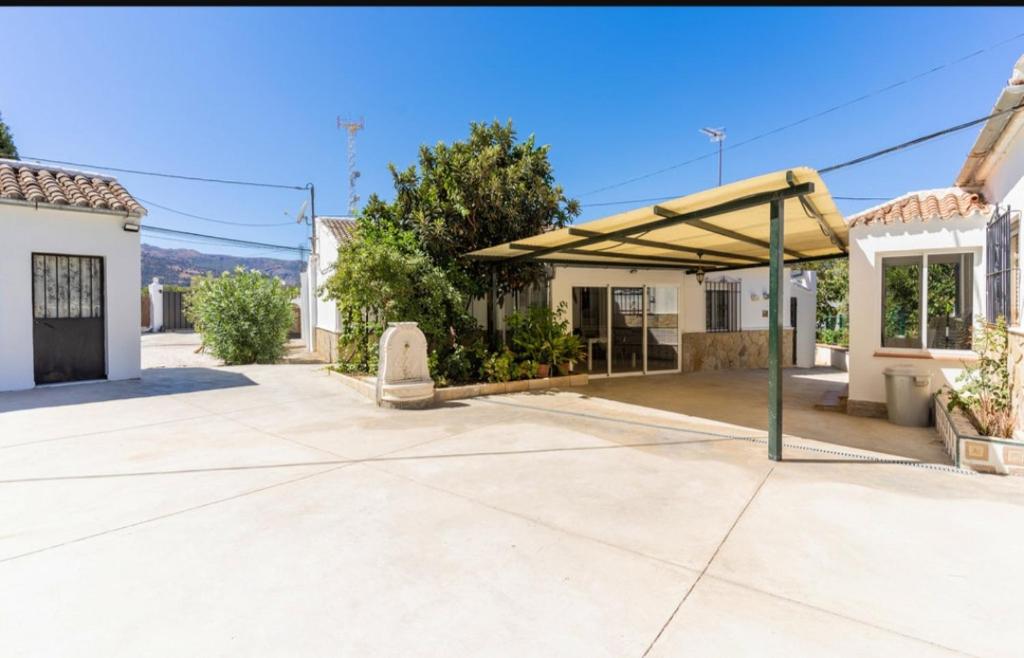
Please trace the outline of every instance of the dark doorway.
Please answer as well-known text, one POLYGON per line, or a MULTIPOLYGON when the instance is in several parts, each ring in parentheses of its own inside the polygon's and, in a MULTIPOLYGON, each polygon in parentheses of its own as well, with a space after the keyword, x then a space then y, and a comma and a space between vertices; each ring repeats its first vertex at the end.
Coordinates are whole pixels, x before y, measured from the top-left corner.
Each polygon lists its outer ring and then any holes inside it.
POLYGON ((792 362, 795 366, 797 362, 797 328, 798 324, 797 319, 798 316, 797 311, 798 301, 796 297, 790 297, 790 320, 792 328, 792 362))
POLYGON ((103 259, 101 257, 34 253, 32 257, 33 338, 34 372, 35 384, 42 384, 105 378, 104 277, 103 259))

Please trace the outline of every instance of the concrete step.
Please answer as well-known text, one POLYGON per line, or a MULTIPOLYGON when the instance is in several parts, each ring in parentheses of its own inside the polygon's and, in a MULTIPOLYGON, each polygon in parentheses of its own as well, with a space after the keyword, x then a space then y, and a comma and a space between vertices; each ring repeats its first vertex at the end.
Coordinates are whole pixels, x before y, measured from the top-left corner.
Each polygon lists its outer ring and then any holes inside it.
POLYGON ((841 389, 832 389, 824 392, 814 408, 818 410, 846 413, 848 396, 848 386, 841 389))

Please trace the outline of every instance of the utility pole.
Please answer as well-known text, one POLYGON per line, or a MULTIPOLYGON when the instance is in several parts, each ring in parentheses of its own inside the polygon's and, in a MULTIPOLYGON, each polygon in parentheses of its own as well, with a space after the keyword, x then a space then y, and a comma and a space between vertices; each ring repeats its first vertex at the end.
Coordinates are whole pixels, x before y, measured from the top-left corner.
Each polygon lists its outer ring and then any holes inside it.
POLYGON ((337 116, 337 126, 339 130, 344 129, 347 133, 347 157, 349 184, 349 214, 353 216, 357 213, 359 197, 356 191, 356 183, 361 174, 356 167, 356 133, 364 128, 364 121, 362 117, 355 121, 344 120, 341 116, 337 116))
POLYGON ((718 143, 718 185, 722 186, 722 170, 723 148, 723 143, 726 137, 725 128, 705 128, 700 129, 700 132, 708 136, 713 143, 718 143))

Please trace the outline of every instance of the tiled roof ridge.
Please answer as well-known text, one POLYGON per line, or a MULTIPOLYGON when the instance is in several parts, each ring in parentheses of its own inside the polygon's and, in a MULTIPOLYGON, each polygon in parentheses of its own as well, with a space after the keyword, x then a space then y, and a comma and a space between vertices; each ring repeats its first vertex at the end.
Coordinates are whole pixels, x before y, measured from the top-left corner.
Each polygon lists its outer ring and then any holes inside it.
POLYGON ((94 173, 0 158, 0 200, 20 201, 57 207, 107 210, 137 216, 146 215, 146 210, 115 178, 94 173))
POLYGON ((989 207, 979 193, 954 186, 950 187, 915 191, 859 212, 848 218, 849 226, 868 225, 875 223, 891 224, 897 222, 904 223, 917 220, 926 221, 933 219, 949 219, 956 215, 965 217, 989 210, 989 207))

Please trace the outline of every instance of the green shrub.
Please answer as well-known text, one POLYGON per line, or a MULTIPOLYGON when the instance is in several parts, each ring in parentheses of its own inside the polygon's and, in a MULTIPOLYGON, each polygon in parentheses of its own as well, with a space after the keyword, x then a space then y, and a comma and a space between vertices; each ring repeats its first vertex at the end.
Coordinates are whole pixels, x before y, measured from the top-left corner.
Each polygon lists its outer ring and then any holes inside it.
POLYGON ((532 306, 524 312, 514 313, 507 318, 509 340, 519 357, 541 364, 560 364, 568 360, 577 361, 580 343, 565 340, 569 334, 569 322, 564 317, 567 306, 563 301, 555 311, 545 306, 532 306))
POLYGON ((228 364, 273 363, 283 355, 288 332, 293 321, 289 291, 279 278, 266 276, 256 270, 247 270, 239 265, 232 273, 223 272, 219 277, 208 276, 194 279, 192 291, 186 298, 186 314, 202 337, 203 344, 214 355, 228 364))
POLYGON ((1013 403, 1013 385, 1009 362, 1009 337, 1005 319, 1000 315, 995 325, 978 324, 974 336, 974 349, 979 355, 976 363, 964 363, 964 370, 957 378, 958 389, 949 389, 949 400, 948 407, 951 411, 958 408, 965 412, 982 436, 1011 437, 1016 423, 1016 415, 1013 403))
POLYGON ((513 379, 513 377, 517 370, 515 355, 510 349, 506 348, 499 352, 491 353, 484 359, 480 369, 480 374, 481 378, 488 382, 507 382, 513 379))
POLYGON ((838 328, 819 328, 817 334, 817 342, 828 345, 836 345, 846 347, 849 345, 849 331, 848 327, 842 327, 838 328))

